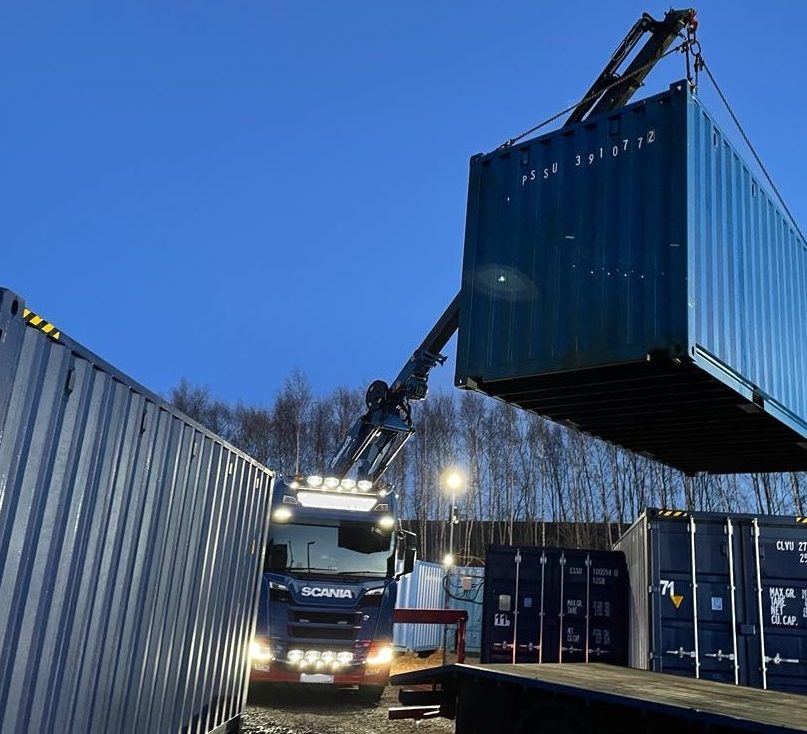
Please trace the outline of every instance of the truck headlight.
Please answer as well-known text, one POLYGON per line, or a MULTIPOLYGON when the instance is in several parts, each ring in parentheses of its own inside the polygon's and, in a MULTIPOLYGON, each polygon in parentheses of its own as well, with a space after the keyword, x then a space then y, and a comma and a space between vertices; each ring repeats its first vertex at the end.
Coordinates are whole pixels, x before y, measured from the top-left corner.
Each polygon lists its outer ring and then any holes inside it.
POLYGON ((373 666, 386 665, 392 662, 393 656, 393 650, 391 646, 387 645, 373 649, 371 648, 367 658, 367 664, 373 666))
POLYGON ((272 658, 271 648, 267 641, 258 639, 255 639, 250 644, 250 657, 252 661, 262 663, 270 661, 272 658))

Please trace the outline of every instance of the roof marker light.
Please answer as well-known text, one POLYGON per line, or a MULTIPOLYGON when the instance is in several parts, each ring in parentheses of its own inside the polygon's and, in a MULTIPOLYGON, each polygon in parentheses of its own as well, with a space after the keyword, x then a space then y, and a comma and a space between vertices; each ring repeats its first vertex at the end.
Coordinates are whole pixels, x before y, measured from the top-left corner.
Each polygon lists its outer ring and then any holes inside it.
POLYGON ((318 475, 312 475, 307 477, 307 484, 312 487, 317 487, 321 486, 323 482, 323 478, 318 475))
POLYGON ((359 490, 363 492, 371 491, 372 487, 372 482, 369 480, 360 480, 357 485, 359 490))
POLYGON ((334 489, 339 486, 340 480, 336 477, 325 477, 324 482, 325 488, 334 489))
POLYGON ((342 479, 340 488, 344 489, 349 491, 354 489, 356 486, 355 480, 345 478, 347 479, 342 479))

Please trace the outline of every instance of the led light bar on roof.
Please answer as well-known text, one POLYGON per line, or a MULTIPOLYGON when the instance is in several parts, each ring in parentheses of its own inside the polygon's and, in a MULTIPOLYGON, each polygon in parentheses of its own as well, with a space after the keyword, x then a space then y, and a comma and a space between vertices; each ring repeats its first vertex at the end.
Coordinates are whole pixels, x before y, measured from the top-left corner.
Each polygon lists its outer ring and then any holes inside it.
POLYGON ((377 502, 377 497, 354 494, 342 494, 315 492, 300 490, 297 494, 297 500, 301 506, 311 508, 342 510, 349 510, 361 512, 367 512, 373 509, 377 502))

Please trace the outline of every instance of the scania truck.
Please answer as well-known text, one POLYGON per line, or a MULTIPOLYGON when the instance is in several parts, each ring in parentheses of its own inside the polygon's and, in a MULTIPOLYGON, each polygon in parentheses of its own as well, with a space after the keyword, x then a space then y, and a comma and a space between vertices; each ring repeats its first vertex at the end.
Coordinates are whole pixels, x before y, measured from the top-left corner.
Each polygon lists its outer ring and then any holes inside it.
POLYGON ((343 687, 357 687, 362 698, 377 701, 386 686, 392 660, 392 613, 395 605, 397 580, 401 574, 411 571, 415 551, 397 525, 394 494, 370 481, 313 476, 282 481, 275 488, 255 636, 252 646, 251 683, 312 683, 343 687))
POLYGON ((368 386, 365 413, 354 422, 328 469, 328 475, 300 476, 278 480, 275 485, 255 636, 251 644, 251 683, 323 684, 341 687, 357 686, 365 699, 379 699, 386 685, 392 660, 392 615, 396 599, 397 578, 412 571, 416 550, 398 521, 395 492, 381 481, 382 475, 414 431, 410 402, 426 398, 429 370, 446 360, 439 353, 457 327, 458 301, 456 297, 390 386, 379 380, 368 386))

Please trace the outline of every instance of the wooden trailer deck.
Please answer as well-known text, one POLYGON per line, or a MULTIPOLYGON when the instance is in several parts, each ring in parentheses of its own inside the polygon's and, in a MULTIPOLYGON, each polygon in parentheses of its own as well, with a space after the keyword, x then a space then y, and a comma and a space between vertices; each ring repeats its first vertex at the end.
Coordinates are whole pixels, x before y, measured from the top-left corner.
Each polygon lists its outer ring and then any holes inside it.
POLYGON ((455 691, 464 683, 492 683, 530 688, 587 701, 619 705, 639 711, 651 712, 740 731, 767 732, 807 732, 807 696, 769 691, 600 664, 493 664, 477 665, 458 664, 394 675, 390 682, 397 686, 436 684, 446 691, 455 691))

